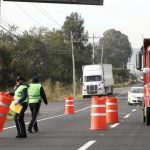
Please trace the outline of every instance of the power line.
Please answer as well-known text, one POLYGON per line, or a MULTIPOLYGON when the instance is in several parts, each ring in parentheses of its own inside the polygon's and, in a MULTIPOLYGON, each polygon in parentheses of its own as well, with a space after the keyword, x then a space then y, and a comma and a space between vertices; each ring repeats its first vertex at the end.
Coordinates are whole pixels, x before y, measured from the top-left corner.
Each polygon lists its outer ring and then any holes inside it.
POLYGON ((18 7, 19 9, 20 7, 20 11, 21 10, 33 20, 39 25, 42 26, 39 22, 26 11, 17 3, 15 3, 18 7))
POLYGON ((16 24, 14 22, 7 18, 3 16, 1 16, 9 22, 11 22, 11 24, 16 24))
POLYGON ((12 25, 8 22, 3 19, 1 19, 1 23, 5 24, 6 25, 10 28, 14 26, 16 26, 18 31, 22 33, 23 33, 19 28, 18 30, 19 27, 18 26, 14 24, 12 25))
POLYGON ((1 19, 9 25, 11 26, 12 25, 16 26, 16 27, 19 27, 16 29, 23 33, 23 31, 20 30, 21 27, 16 24, 13 21, 3 16, 2 16, 3 19, 1 19), (7 21, 6 21, 7 20, 7 21), (19 28, 19 29, 18 29, 19 28))
POLYGON ((51 20, 56 24, 61 27, 62 27, 49 13, 41 6, 43 5, 38 4, 38 7, 37 5, 32 3, 34 7, 38 9, 42 14, 50 20, 51 20))
POLYGON ((1 25, 0 26, 0 27, 4 30, 8 32, 15 37, 18 38, 18 36, 14 34, 1 25))

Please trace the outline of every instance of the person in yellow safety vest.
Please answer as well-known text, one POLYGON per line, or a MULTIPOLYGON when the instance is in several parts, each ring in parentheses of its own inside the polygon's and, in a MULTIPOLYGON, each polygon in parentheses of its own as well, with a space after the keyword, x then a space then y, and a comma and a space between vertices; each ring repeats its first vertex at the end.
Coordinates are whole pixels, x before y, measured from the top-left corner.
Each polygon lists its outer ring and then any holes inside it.
POLYGON ((14 118, 18 134, 17 134, 16 138, 25 138, 27 137, 25 124, 24 119, 24 114, 27 109, 28 105, 28 96, 27 92, 28 86, 25 81, 25 80, 22 76, 18 76, 16 79, 16 84, 14 90, 14 92, 10 92, 11 95, 14 95, 14 100, 15 104, 19 104, 18 103, 22 105, 22 108, 20 113, 19 114, 17 113, 14 114, 14 118))
POLYGON ((34 129, 35 132, 38 132, 37 117, 41 104, 41 102, 42 98, 44 102, 47 106, 48 103, 45 92, 42 86, 39 82, 38 75, 37 77, 36 75, 32 77, 32 82, 33 83, 29 84, 28 92, 29 100, 29 107, 31 111, 31 117, 32 117, 30 122, 28 128, 29 133, 33 133, 32 129, 34 129))

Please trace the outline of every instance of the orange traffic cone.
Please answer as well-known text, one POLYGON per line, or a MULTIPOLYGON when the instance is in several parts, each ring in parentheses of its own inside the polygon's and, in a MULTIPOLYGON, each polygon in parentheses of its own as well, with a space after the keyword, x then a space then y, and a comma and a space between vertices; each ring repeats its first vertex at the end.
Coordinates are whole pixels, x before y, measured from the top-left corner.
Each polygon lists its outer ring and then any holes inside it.
POLYGON ((93 97, 92 99, 91 114, 91 128, 89 129, 94 130, 102 130, 107 129, 106 116, 106 103, 105 99, 97 97, 93 97))
POLYGON ((13 97, 4 92, 0 92, 0 132, 3 131, 3 127, 7 117, 7 115, 9 111, 9 107, 13 99, 13 97))
POLYGON ((75 113, 74 110, 74 98, 71 96, 70 96, 66 98, 65 109, 65 114, 74 114, 75 113))
POLYGON ((118 123, 119 122, 118 119, 118 113, 117 98, 115 97, 108 97, 106 100, 106 114, 107 118, 106 116, 107 120, 107 123, 118 123))

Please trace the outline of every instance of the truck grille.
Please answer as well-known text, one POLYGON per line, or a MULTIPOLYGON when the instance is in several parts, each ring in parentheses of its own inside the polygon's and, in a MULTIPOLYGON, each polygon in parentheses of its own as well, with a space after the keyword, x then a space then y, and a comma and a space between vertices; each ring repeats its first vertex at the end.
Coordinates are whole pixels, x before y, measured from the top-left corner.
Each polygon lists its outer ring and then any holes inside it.
POLYGON ((87 88, 87 93, 90 94, 97 94, 97 85, 88 85, 87 88))

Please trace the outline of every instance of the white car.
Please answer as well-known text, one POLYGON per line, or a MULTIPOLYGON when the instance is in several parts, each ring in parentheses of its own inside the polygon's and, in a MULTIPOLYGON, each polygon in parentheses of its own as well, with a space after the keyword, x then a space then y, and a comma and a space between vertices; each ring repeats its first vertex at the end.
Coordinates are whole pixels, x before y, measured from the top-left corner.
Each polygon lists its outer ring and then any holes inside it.
POLYGON ((137 104, 142 104, 143 103, 144 95, 144 88, 142 87, 132 87, 130 92, 128 92, 128 105, 137 104))

